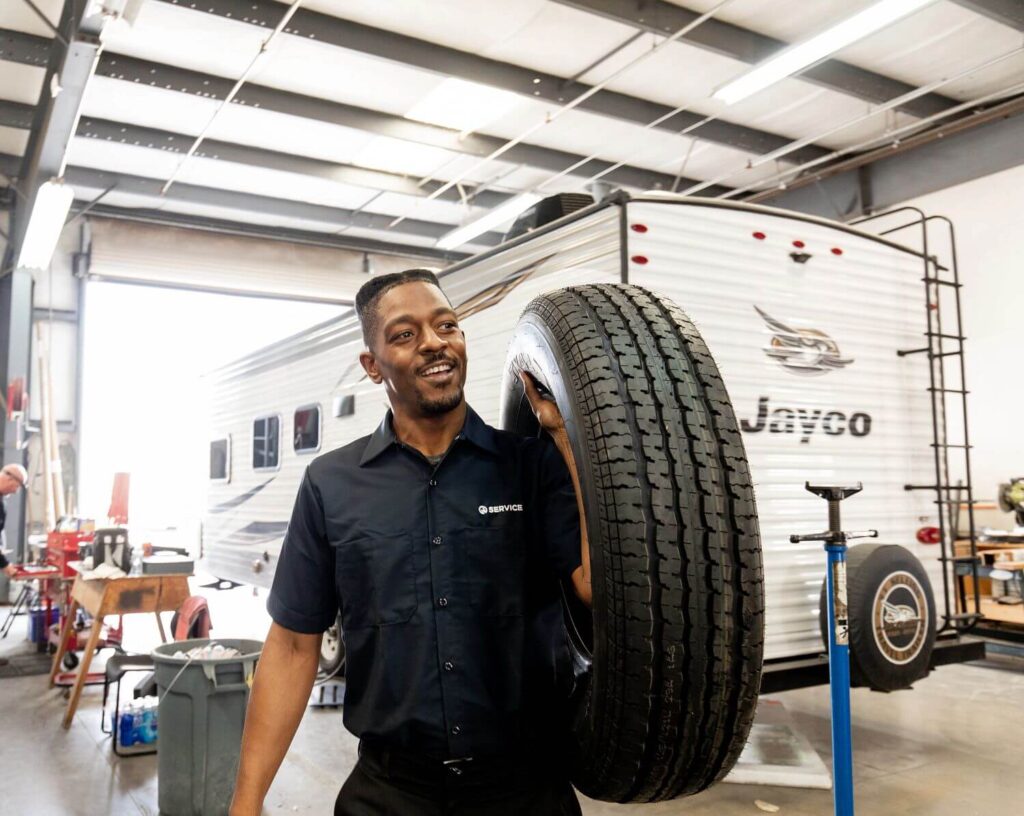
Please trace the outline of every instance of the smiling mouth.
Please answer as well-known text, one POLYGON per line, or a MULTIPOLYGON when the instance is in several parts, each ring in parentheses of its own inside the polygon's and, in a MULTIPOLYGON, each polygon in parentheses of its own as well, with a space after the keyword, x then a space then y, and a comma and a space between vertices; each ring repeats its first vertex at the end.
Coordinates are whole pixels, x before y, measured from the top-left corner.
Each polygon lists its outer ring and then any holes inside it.
POLYGON ((438 381, 450 378, 456 367, 454 363, 449 361, 440 361, 420 371, 420 376, 432 381, 438 381))

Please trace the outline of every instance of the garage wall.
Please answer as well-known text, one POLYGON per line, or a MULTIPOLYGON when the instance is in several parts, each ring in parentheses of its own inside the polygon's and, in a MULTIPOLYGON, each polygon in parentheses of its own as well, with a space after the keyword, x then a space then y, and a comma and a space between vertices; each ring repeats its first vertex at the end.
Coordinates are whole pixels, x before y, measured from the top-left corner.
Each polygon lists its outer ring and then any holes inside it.
POLYGON ((973 445, 972 473, 976 500, 993 500, 998 483, 1010 476, 1024 474, 1024 433, 1020 417, 1024 404, 1024 386, 1021 381, 1022 325, 1024 318, 1024 234, 1020 219, 1024 208, 1024 165, 905 202, 922 208, 929 214, 946 215, 955 223, 962 284, 967 376, 971 441, 973 445))

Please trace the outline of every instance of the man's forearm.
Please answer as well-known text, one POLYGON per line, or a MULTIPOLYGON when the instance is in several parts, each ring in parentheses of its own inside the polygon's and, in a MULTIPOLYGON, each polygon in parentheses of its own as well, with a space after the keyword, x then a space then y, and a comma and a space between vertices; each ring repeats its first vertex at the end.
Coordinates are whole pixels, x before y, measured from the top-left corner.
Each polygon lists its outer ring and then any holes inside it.
POLYGON ((230 812, 231 816, 259 816, 263 801, 292 740, 305 710, 316 675, 321 635, 299 635, 273 623, 268 634, 258 665, 246 716, 240 761, 233 801, 230 812))

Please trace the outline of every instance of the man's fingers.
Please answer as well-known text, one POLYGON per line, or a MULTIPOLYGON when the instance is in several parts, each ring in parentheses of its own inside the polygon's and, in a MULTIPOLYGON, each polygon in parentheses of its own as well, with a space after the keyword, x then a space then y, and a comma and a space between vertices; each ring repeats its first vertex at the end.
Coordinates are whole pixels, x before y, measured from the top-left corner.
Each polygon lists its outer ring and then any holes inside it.
POLYGON ((539 393, 533 381, 532 376, 528 374, 525 370, 520 370, 520 377, 524 384, 524 387, 528 398, 531 404, 535 404, 540 397, 539 393))

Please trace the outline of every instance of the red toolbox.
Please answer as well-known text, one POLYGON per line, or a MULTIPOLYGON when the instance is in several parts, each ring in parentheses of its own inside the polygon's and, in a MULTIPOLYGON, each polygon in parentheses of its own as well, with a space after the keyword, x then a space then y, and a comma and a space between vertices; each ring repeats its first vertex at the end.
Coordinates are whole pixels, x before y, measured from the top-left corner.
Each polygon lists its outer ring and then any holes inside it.
POLYGON ((61 569, 61 575, 65 578, 74 578, 76 573, 69 566, 70 562, 82 560, 79 551, 81 545, 93 545, 93 532, 76 532, 50 532, 47 537, 47 544, 46 563, 61 569))

